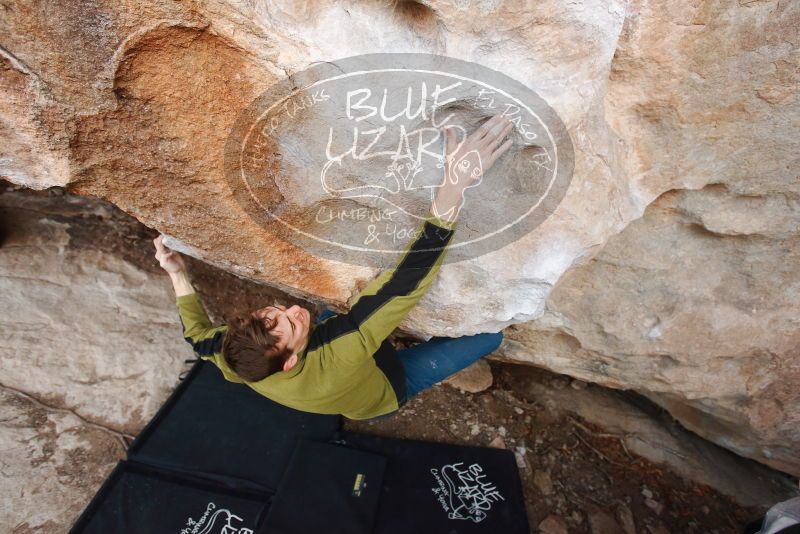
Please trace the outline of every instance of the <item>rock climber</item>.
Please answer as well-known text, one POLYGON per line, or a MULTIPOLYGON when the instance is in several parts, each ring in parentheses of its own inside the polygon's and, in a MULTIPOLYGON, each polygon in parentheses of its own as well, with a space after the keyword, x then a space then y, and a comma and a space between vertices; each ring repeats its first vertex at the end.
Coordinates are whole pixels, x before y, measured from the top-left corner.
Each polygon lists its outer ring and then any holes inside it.
POLYGON ((163 244, 161 235, 155 239, 156 258, 172 280, 184 336, 200 359, 213 361, 228 381, 242 383, 275 402, 302 411, 325 414, 339 414, 352 419, 369 419, 393 414, 416 394, 462 369, 499 347, 503 337, 501 332, 451 338, 439 336, 396 352, 387 338, 427 291, 440 268, 456 229, 456 219, 464 202, 464 190, 478 184, 495 162, 512 144, 509 134, 514 125, 502 115, 494 115, 458 144, 454 127, 444 128, 444 184, 440 186, 415 238, 409 240, 395 268, 382 272, 359 293, 349 312, 340 314, 325 309, 313 325, 309 310, 299 306, 267 306, 233 318, 227 325, 213 327, 199 297, 192 286, 183 258, 163 244))

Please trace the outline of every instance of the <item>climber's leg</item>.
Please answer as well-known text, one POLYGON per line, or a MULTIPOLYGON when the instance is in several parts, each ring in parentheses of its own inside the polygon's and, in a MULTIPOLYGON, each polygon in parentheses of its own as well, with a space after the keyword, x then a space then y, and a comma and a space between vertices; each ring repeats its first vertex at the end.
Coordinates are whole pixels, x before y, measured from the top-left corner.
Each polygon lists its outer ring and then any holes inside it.
POLYGON ((503 340, 502 332, 496 333, 486 333, 455 338, 443 337, 434 337, 427 341, 399 351, 398 354, 406 372, 406 398, 411 399, 414 395, 470 365, 477 360, 497 349, 503 340))

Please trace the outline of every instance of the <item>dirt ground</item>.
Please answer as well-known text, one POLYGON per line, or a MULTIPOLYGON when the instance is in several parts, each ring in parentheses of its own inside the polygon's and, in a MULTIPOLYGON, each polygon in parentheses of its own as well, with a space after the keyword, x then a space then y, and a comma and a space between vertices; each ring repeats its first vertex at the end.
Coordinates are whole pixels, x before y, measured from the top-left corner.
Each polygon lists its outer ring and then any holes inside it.
POLYGON ((693 483, 647 460, 627 452, 618 438, 604 433, 604 429, 582 420, 573 414, 546 409, 533 398, 526 398, 524 383, 531 380, 567 385, 563 377, 530 367, 491 362, 495 383, 489 390, 476 394, 463 393, 446 385, 438 385, 415 398, 394 418, 375 422, 346 422, 348 429, 393 437, 417 439, 476 446, 502 446, 516 452, 532 532, 540 532, 536 527, 550 515, 550 524, 563 522, 570 533, 598 532, 679 533, 741 533, 744 526, 759 515, 759 511, 738 506, 728 498, 708 487, 693 483))
MULTIPOLYGON (((491 362, 495 383, 488 390, 472 395, 440 384, 420 394, 393 418, 375 422, 345 422, 346 429, 388 436, 479 446, 501 446, 516 452, 532 532, 561 533, 635 533, 653 534, 676 533, 740 533, 745 525, 762 514, 762 510, 743 508, 711 488, 691 482, 665 468, 628 452, 616 437, 570 413, 546 408, 528 393, 525 384, 536 380, 554 387, 569 387, 570 379, 531 367, 491 362)), ((52 208, 52 217, 82 218, 83 224, 70 226, 71 238, 121 257, 151 272, 161 272, 153 256, 152 239, 158 234, 117 209, 100 202, 103 207, 88 211, 85 202, 71 206, 67 203, 52 208)), ((289 297, 276 290, 247 281, 189 258, 191 277, 214 323, 221 323, 234 312, 272 304, 302 304, 316 315, 322 308, 289 297)), ((39 198, 63 196, 63 192, 38 193, 39 198)), ((406 345, 414 340, 397 337, 396 342, 406 345)), ((48 211, 47 205, 37 203, 37 209, 48 211)), ((176 313, 176 329, 180 327, 176 313)))

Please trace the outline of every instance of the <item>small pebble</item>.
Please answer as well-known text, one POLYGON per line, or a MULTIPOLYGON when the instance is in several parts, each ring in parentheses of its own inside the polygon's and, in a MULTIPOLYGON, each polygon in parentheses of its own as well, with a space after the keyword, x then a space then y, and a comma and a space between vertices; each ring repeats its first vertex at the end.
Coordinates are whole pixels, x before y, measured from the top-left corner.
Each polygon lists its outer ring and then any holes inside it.
POLYGON ((566 524, 561 517, 551 514, 538 524, 538 529, 541 534, 568 534, 568 529, 566 524))
POLYGON ((572 388, 578 390, 582 390, 586 388, 588 384, 582 380, 574 379, 570 384, 572 388))
POLYGON ((527 462, 525 456, 527 450, 525 446, 521 446, 516 448, 515 452, 515 456, 518 468, 523 469, 527 469, 527 462))
POLYGON ((648 497, 645 501, 646 506, 653 510, 655 513, 660 515, 662 513, 664 506, 660 503, 648 497))
POLYGON ((570 382, 569 378, 565 377, 559 377, 551 380, 550 385, 553 389, 557 390, 561 390, 568 386, 570 382))
POLYGON ((534 483, 543 495, 551 495, 553 492, 553 484, 549 472, 542 470, 537 469, 534 474, 534 483))
POLYGON ((497 436, 489 443, 489 447, 500 449, 505 449, 507 448, 505 443, 503 439, 499 436, 497 436))
POLYGON ((568 534, 568 529, 566 524, 561 517, 554 515, 549 515, 538 525, 538 529, 541 534, 568 534))

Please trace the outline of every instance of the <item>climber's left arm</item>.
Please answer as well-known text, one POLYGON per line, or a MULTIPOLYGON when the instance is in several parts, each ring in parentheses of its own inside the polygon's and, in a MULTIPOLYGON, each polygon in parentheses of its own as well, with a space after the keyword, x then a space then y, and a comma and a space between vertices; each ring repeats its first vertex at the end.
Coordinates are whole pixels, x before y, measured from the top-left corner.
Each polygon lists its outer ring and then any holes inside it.
POLYGON ((163 244, 163 235, 153 240, 156 250, 155 256, 161 266, 169 275, 175 292, 177 305, 181 322, 183 327, 183 336, 192 346, 199 356, 212 356, 215 351, 209 352, 211 348, 211 340, 218 339, 221 347, 221 338, 224 334, 224 327, 213 328, 203 305, 193 287, 187 271, 185 263, 180 253, 170 249, 163 244))

